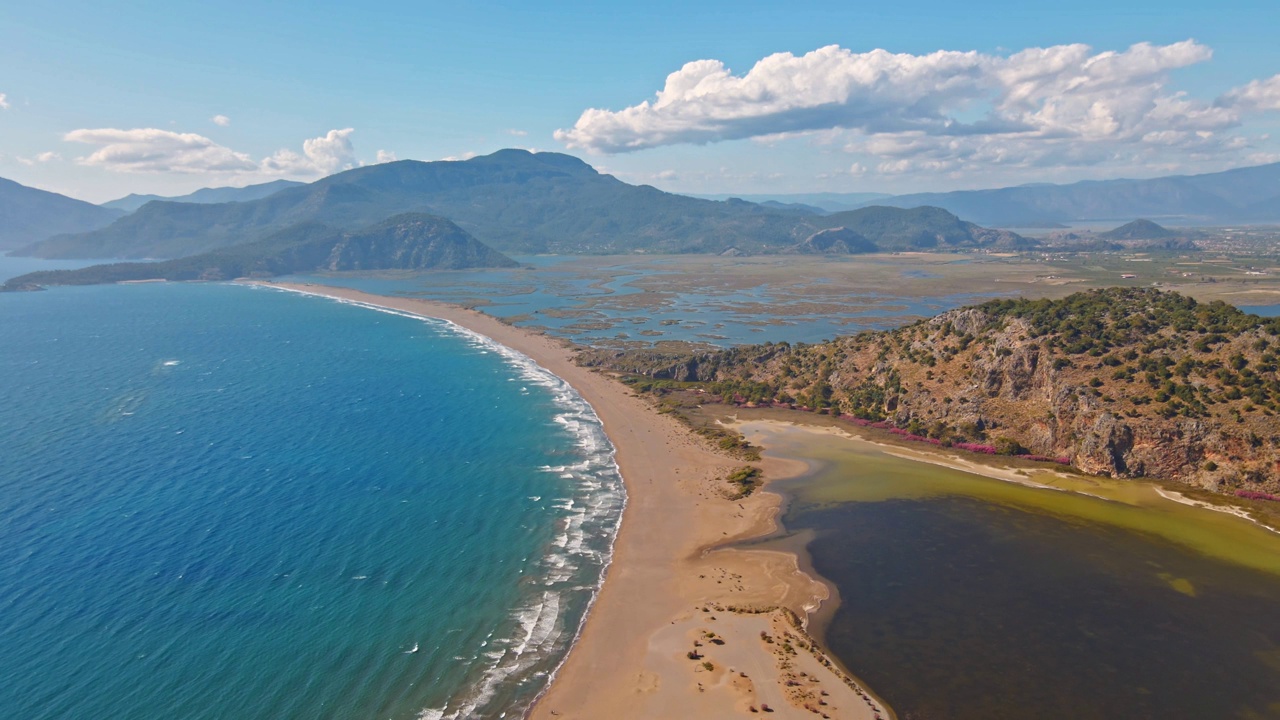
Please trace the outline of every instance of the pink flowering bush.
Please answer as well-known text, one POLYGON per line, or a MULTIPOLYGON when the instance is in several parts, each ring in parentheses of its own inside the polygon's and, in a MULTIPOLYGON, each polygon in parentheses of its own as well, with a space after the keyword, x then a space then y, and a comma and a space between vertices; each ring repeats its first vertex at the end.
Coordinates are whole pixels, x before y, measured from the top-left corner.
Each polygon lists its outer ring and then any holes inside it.
POLYGON ((1280 502, 1280 496, 1272 494, 1260 492, 1243 490, 1237 490, 1234 494, 1238 497, 1247 499, 1280 502))

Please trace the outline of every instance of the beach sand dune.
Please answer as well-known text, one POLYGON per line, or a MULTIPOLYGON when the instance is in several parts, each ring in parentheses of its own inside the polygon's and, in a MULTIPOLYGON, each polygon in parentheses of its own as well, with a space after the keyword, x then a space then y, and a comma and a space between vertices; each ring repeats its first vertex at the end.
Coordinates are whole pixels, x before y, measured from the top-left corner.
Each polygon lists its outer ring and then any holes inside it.
MULTIPOLYGON (((372 295, 348 289, 306 284, 260 283, 269 286, 369 304, 450 321, 523 353, 567 382, 593 406, 616 450, 628 498, 608 574, 578 639, 553 682, 531 712, 532 718, 732 718, 762 714, 773 717, 890 718, 890 713, 838 669, 799 626, 803 618, 829 597, 829 588, 802 572, 793 553, 718 548, 738 540, 761 536, 774 530, 781 498, 765 491, 734 501, 724 496, 721 479, 742 463, 716 452, 677 420, 660 414, 613 377, 576 365, 572 347, 560 340, 511 326, 477 311, 418 299, 372 295)), ((766 478, 794 474, 803 465, 766 461, 766 478)))

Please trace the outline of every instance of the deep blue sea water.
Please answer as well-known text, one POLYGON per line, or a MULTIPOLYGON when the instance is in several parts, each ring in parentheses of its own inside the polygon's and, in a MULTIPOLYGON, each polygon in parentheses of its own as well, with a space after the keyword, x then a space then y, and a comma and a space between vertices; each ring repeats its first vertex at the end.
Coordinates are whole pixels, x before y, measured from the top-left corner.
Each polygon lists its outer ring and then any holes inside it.
POLYGON ((607 561, 623 499, 610 448, 589 408, 559 381, 502 349, 444 325, 311 297, 234 285, 150 285, 74 288, 0 296, 0 709, 12 718, 195 719, 515 717, 543 687, 573 638, 607 561))

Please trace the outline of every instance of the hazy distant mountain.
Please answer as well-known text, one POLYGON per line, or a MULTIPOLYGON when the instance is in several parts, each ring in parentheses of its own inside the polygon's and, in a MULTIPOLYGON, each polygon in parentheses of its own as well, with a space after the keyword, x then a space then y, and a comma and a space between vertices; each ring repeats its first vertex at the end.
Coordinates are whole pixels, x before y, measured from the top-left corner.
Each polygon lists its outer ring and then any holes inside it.
POLYGON ((879 248, 874 242, 859 233, 844 227, 837 227, 816 232, 789 250, 790 253, 809 255, 840 255, 857 254, 877 252, 879 248))
POLYGON ((987 229, 966 221, 943 209, 934 207, 919 207, 908 209, 883 206, 872 206, 856 210, 836 213, 815 220, 822 224, 834 228, 844 228, 875 243, 878 249, 884 251, 927 251, 971 248, 1022 249, 1037 246, 1035 241, 1008 231, 987 229))
POLYGON ((300 182, 281 179, 266 183, 241 187, 204 188, 183 196, 167 196, 140 194, 134 194, 101 204, 101 207, 132 213, 147 203, 155 200, 203 204, 211 204, 229 202, 241 202, 265 198, 281 190, 306 184, 300 182))
POLYGON ((694 197, 715 200, 724 200, 736 198, 765 205, 775 203, 785 206, 809 206, 825 213, 854 209, 893 196, 889 194, 873 192, 841 193, 822 192, 816 193, 769 194, 730 194, 690 195, 694 197))
POLYGON ((818 215, 822 215, 829 214, 827 210, 816 206, 799 203, 785 203, 773 200, 765 200, 757 203, 763 207, 776 210, 801 214, 818 215))
POLYGON ((100 257, 137 258, 184 257, 264 239, 288 227, 314 222, 342 230, 362 227, 402 212, 423 212, 446 217, 494 248, 507 251, 576 253, 689 252, 720 253, 731 247, 742 253, 777 252, 793 246, 819 230, 843 226, 867 238, 883 250, 1017 247, 1030 241, 1011 233, 986 230, 937 208, 871 208, 825 216, 789 209, 770 208, 742 200, 711 201, 666 193, 648 186, 633 186, 599 173, 578 159, 563 154, 506 150, 462 162, 403 161, 353 169, 304 186, 288 188, 254 201, 212 204, 153 201, 105 228, 87 233, 57 236, 20 250, 22 254, 53 258, 100 257))
POLYGON ((1266 165, 1192 176, 1174 176, 1143 180, 1086 181, 1068 185, 1033 185, 996 189, 903 195, 881 200, 877 204, 910 207, 929 205, 943 208, 979 224, 1009 227, 1042 225, 1087 220, 1128 220, 1141 217, 1169 218, 1184 224, 1280 222, 1280 163, 1266 165))
POLYGON ((492 247, 523 252, 718 252, 732 245, 750 252, 791 245, 819 228, 802 226, 796 215, 741 201, 715 202, 666 193, 648 186, 632 186, 597 171, 576 158, 561 154, 507 150, 461 162, 400 161, 353 169, 304 186, 288 188, 260 200, 209 205, 154 201, 100 231, 56 237, 21 250, 24 254, 54 258, 91 257, 148 258, 180 257, 263 238, 288 226, 316 221, 342 229, 357 228, 401 212, 426 212, 447 217, 492 247))
POLYGON ((108 209, 58 194, 28 187, 0 177, 0 251, 8 250, 32 243, 56 234, 82 232, 106 226, 122 215, 120 211, 108 209))
POLYGON ((1097 237, 1109 240, 1154 240, 1178 237, 1180 235, 1149 220, 1139 219, 1107 232, 1099 233, 1097 237))
POLYGON ((450 221, 432 215, 411 213, 396 216, 356 232, 345 232, 317 223, 304 223, 281 231, 264 240, 225 248, 194 256, 158 262, 115 263, 74 270, 36 272, 9 280, 4 290, 36 289, 46 285, 82 285, 156 279, 175 280, 221 280, 250 276, 264 277, 298 272, 403 269, 412 270, 518 266, 516 262, 482 243, 450 221))

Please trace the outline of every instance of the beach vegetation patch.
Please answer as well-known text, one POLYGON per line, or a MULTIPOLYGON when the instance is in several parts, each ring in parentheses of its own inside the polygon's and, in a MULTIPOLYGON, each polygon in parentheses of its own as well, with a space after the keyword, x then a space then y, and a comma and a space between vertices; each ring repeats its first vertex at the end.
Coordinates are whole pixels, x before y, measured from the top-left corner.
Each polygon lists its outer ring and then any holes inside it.
POLYGON ((761 482, 763 473, 760 468, 753 466, 744 466, 734 470, 725 478, 725 482, 732 488, 730 499, 737 500, 751 495, 757 488, 761 482))

